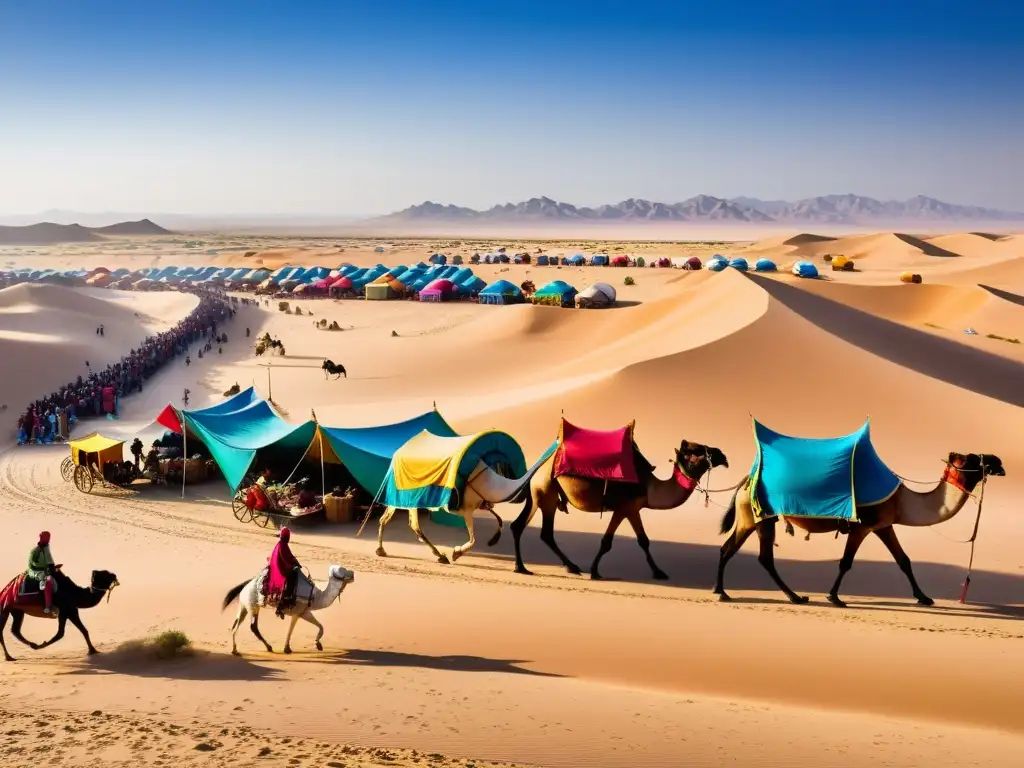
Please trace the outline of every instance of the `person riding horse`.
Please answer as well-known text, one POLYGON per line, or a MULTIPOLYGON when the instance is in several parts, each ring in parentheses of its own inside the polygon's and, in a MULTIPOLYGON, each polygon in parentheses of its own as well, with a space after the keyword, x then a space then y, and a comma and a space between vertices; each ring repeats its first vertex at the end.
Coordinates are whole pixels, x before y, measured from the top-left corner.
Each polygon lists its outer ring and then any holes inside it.
POLYGON ((288 545, 290 537, 290 528, 282 527, 279 534, 279 540, 276 544, 271 555, 268 559, 269 567, 264 589, 264 595, 269 600, 277 596, 276 615, 280 618, 284 618, 284 611, 294 605, 297 582, 301 566, 298 560, 292 553, 288 545))
POLYGON ((50 532, 44 531, 40 533, 37 545, 30 552, 26 577, 37 582, 44 595, 44 614, 49 615, 52 611, 52 601, 54 586, 53 575, 56 571, 56 566, 49 548, 50 532))

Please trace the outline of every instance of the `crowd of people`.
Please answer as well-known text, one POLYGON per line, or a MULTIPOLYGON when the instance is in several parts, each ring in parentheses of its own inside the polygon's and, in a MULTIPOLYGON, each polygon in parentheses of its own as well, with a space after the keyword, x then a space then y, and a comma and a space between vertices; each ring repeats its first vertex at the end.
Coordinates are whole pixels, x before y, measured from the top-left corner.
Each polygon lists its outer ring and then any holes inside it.
MULTIPOLYGON (((200 301, 195 309, 172 329, 150 337, 115 363, 102 370, 94 370, 86 360, 87 375, 78 377, 56 391, 29 404, 18 422, 18 444, 67 441, 72 427, 78 420, 118 414, 118 405, 120 398, 143 390, 144 382, 177 357, 187 356, 190 345, 205 340, 205 349, 210 350, 215 342, 219 345, 227 342, 227 335, 218 331, 219 326, 232 317, 236 311, 230 304, 238 301, 212 291, 196 291, 200 301)), ((97 335, 104 335, 101 326, 97 328, 97 335)))

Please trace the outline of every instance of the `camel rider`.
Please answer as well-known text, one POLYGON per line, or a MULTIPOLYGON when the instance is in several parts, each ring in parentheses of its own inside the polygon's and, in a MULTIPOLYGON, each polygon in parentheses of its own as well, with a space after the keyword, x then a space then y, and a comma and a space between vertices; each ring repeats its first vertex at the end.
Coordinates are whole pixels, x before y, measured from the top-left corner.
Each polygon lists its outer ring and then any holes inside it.
POLYGON ((294 603, 297 581, 301 566, 289 548, 290 532, 289 528, 282 527, 279 534, 279 539, 269 559, 269 570, 266 582, 266 592, 267 596, 279 595, 276 612, 279 618, 284 618, 284 611, 294 603))
POLYGON ((55 564, 49 548, 50 532, 45 531, 39 534, 38 544, 30 552, 26 576, 38 582, 39 588, 43 591, 45 603, 44 613, 48 615, 52 613, 52 599, 54 588, 53 575, 55 571, 55 564))

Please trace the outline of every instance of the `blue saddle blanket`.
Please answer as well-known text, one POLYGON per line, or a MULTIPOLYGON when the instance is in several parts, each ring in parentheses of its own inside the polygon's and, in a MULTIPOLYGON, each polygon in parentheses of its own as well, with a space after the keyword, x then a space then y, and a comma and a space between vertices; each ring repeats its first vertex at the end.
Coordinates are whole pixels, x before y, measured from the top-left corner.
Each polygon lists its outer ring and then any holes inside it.
POLYGON ((890 498, 900 485, 900 480, 879 457, 870 441, 869 420, 854 433, 841 437, 820 439, 792 437, 778 433, 755 421, 754 428, 757 451, 751 472, 752 506, 756 518, 781 515, 796 517, 830 518, 858 522, 857 507, 878 504, 890 498))

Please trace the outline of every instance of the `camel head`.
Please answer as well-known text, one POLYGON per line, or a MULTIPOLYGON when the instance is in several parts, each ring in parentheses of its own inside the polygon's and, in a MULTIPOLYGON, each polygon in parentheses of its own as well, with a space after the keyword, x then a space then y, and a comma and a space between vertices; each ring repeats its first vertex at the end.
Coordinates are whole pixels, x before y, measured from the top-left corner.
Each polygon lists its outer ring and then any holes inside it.
POLYGON ((90 585, 93 590, 106 592, 108 601, 114 588, 121 585, 114 573, 102 570, 93 570, 91 576, 91 580, 90 585))
POLYGON ((727 457, 720 449, 706 445, 683 440, 675 453, 675 465, 688 476, 695 479, 702 477, 705 472, 714 467, 721 466, 728 467, 727 457))
POLYGON ((343 585, 347 585, 353 583, 355 578, 355 574, 354 572, 339 565, 332 565, 329 569, 329 579, 340 581, 343 585))
POLYGON ((948 465, 947 474, 956 475, 966 490, 970 493, 985 477, 994 476, 1005 476, 1005 471, 1000 458, 992 454, 962 454, 950 451, 948 458, 948 465))

